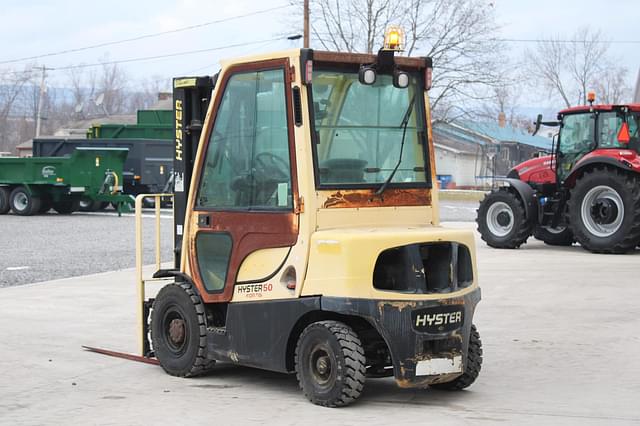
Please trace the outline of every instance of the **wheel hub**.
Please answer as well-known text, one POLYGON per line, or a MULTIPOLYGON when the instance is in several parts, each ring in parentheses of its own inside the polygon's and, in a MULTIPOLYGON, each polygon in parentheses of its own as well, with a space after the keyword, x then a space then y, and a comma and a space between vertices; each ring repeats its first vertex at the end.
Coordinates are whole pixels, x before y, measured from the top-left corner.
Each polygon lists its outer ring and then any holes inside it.
POLYGON ((490 205, 487 211, 487 227, 492 234, 498 237, 505 237, 511 232, 514 226, 514 213, 510 206, 506 202, 499 201, 490 205))
POLYGON ((605 185, 600 185, 590 189, 585 195, 582 201, 580 213, 582 221, 587 231, 591 234, 597 237, 605 238, 614 234, 621 228, 625 213, 623 200, 620 194, 612 187, 605 185))
POLYGON ((17 194, 16 195, 14 199, 14 204, 17 209, 21 211, 26 209, 28 205, 28 199, 27 195, 21 192, 17 194))
POLYGON ((611 224, 615 220, 618 215, 618 209, 615 203, 612 200, 604 198, 606 199, 598 199, 594 205, 591 210, 591 214, 597 224, 611 224))
POLYGON ((332 372, 332 361, 330 356, 328 352, 323 348, 318 348, 318 347, 313 350, 310 360, 311 371, 313 376, 315 380, 318 384, 323 385, 327 384, 330 380, 332 372))
POLYGON ((185 337, 185 324, 183 319, 173 319, 169 325, 169 338, 174 345, 179 346, 184 343, 185 337))
POLYGON ((505 227, 509 225, 511 221, 510 217, 508 213, 504 211, 501 211, 497 216, 497 223, 501 226, 505 227))

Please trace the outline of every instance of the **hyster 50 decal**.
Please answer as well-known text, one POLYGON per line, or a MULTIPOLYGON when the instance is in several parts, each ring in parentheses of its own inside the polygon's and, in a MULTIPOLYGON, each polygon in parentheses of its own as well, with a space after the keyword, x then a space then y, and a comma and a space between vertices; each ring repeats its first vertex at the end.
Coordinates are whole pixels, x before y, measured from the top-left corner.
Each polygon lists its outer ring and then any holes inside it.
POLYGON ((412 312, 412 327, 417 331, 432 333, 439 333, 452 331, 461 327, 464 321, 464 311, 462 306, 443 306, 441 307, 431 308, 419 310, 412 312))
POLYGON ((253 284, 244 284, 236 286, 236 293, 244 295, 249 298, 262 297, 264 293, 271 292, 273 289, 273 284, 269 283, 257 283, 253 284))

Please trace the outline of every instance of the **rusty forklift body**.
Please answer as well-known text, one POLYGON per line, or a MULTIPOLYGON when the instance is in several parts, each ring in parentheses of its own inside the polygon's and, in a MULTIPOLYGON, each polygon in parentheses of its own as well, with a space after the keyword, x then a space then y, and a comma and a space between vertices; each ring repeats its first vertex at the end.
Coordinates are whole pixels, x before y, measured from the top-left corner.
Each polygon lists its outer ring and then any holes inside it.
POLYGON ((209 370, 216 360, 298 375, 301 389, 313 403, 328 406, 348 405, 360 395, 366 377, 394 376, 399 386, 462 389, 474 382, 482 362, 480 338, 472 321, 479 294, 473 232, 440 227, 428 95, 432 67, 430 58, 404 58, 382 51, 377 55, 339 53, 299 49, 224 62, 216 76, 174 78, 175 141, 174 268, 156 271, 155 278, 173 278, 153 299, 142 301, 142 355, 158 358, 163 368, 172 375, 193 376, 209 370))

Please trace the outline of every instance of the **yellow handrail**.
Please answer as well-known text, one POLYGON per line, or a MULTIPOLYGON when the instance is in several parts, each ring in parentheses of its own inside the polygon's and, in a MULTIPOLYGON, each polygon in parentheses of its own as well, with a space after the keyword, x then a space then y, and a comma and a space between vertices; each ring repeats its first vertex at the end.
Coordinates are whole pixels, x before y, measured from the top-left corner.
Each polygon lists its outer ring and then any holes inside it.
POLYGON ((143 256, 142 233, 142 207, 144 199, 149 198, 154 198, 155 204, 155 261, 156 271, 161 268, 160 237, 160 206, 162 198, 167 197, 173 198, 173 194, 139 194, 135 199, 135 218, 136 272, 137 294, 137 319, 139 351, 142 356, 145 356, 144 349, 145 345, 144 324, 146 320, 144 313, 145 291, 145 281, 143 275, 143 256))

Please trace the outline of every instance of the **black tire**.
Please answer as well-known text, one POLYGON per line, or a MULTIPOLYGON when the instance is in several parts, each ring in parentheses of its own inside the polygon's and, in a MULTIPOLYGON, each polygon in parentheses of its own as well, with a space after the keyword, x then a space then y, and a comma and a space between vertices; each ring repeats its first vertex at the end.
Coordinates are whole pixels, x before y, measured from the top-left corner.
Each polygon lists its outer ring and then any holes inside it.
POLYGON ((570 227, 577 241, 586 249, 592 252, 618 254, 625 253, 635 248, 640 241, 640 175, 626 172, 613 167, 603 167, 585 172, 577 181, 574 187, 571 191, 568 205, 569 209, 570 227))
POLYGON ((572 232, 567 226, 563 226, 553 229, 548 227, 536 226, 533 234, 535 238, 544 242, 545 244, 555 246, 571 246, 575 240, 572 232))
POLYGON ((189 283, 175 283, 163 287, 158 294, 153 304, 151 315, 151 336, 154 352, 162 367, 168 374, 180 377, 192 377, 207 372, 216 362, 206 358, 206 328, 204 308, 200 298, 189 283))
POLYGON ((94 201, 89 198, 84 198, 79 201, 78 208, 80 211, 89 212, 99 211, 102 204, 102 202, 98 201, 94 201))
POLYGON ((53 203, 53 209, 60 214, 70 214, 78 210, 80 202, 76 199, 66 199, 64 200, 60 200, 53 203))
POLYGON ((481 237, 489 246, 496 248, 516 249, 526 242, 531 233, 531 224, 527 221, 524 206, 521 199, 517 195, 505 188, 501 188, 487 194, 481 202, 477 211, 477 216, 476 220, 481 237))
POLYGON ((38 213, 42 214, 46 213, 51 209, 52 205, 52 201, 48 198, 41 198, 41 203, 40 208, 38 213))
POLYGON ((452 391, 456 391, 464 389, 468 387, 475 382, 480 373, 483 359, 482 343, 478 332, 475 325, 471 325, 471 330, 468 351, 464 373, 453 380, 449 382, 434 384, 430 386, 436 389, 452 391))
POLYGON ((320 321, 311 324, 305 328, 298 340, 295 352, 295 368, 299 385, 305 395, 312 403, 323 406, 332 407, 346 406, 354 402, 360 395, 363 389, 366 372, 364 349, 359 338, 352 328, 345 324, 337 321, 320 321))
POLYGON ((0 187, 0 215, 2 215, 6 214, 10 211, 11 207, 10 202, 10 192, 8 188, 4 187, 0 187))
POLYGON ((32 196, 26 188, 22 186, 18 186, 10 193, 10 201, 11 209, 15 214, 23 216, 30 216, 38 213, 40 208, 40 200, 38 197, 32 196))

